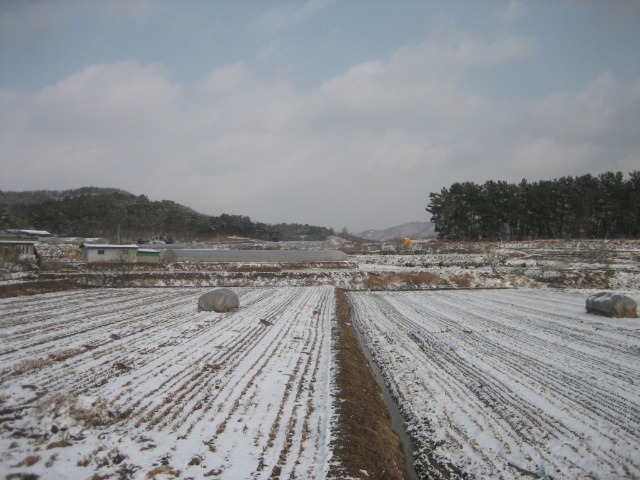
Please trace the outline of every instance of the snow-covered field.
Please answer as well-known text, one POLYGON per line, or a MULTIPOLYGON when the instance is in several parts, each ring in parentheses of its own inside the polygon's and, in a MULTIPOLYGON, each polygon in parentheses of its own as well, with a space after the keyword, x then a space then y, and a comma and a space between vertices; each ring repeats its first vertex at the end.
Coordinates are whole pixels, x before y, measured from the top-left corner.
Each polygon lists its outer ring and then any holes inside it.
POLYGON ((219 479, 282 478, 324 478, 331 457, 332 386, 331 324, 334 313, 334 288, 318 287, 238 288, 242 308, 232 313, 196 312, 197 300, 205 289, 112 289, 76 291, 0 300, 0 476, 4 478, 80 479, 133 478, 215 478, 219 479))
POLYGON ((417 445, 419 469, 436 477, 444 470, 469 478, 631 479, 640 477, 640 320, 599 318, 585 313, 585 296, 605 289, 640 299, 640 241, 437 242, 355 246, 347 264, 281 265, 224 265, 193 262, 112 270, 46 267, 40 271, 0 270, 0 287, 45 280, 105 287, 0 299, 0 478, 83 479, 169 479, 325 478, 338 453, 332 456, 338 389, 333 385, 332 324, 335 313, 335 287, 348 288, 353 313, 405 414, 417 445), (231 286, 240 295, 241 309, 227 314, 196 312, 199 295, 218 285, 231 286), (506 286, 505 290, 473 290, 506 286))
POLYGON ((354 316, 403 411, 409 419, 411 433, 417 440, 417 463, 423 473, 437 475, 443 468, 472 475, 476 478, 580 478, 615 479, 640 478, 640 320, 606 318, 585 314, 585 296, 542 290, 478 290, 472 291, 404 292, 349 292, 354 316))

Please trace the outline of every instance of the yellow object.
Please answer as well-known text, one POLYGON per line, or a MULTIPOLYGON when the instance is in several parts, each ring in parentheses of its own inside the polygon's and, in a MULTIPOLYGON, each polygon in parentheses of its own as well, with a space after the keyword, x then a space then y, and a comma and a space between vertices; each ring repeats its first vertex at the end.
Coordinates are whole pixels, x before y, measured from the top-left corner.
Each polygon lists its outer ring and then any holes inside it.
POLYGON ((410 238, 404 238, 403 243, 404 244, 409 244, 410 242, 410 238))

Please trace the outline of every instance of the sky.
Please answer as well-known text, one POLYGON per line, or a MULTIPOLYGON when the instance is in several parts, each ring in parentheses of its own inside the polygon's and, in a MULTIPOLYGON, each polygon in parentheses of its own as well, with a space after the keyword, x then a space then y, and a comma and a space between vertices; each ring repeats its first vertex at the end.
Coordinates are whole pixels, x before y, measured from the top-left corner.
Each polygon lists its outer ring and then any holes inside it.
POLYGON ((0 0, 0 190, 62 190, 88 186, 120 188, 156 200, 172 200, 209 215, 232 214, 267 223, 306 223, 357 232, 428 220, 429 194, 457 182, 499 180, 517 183, 612 171, 628 173, 640 167, 640 1, 343 0, 285 1, 126 0, 38 1, 0 0))

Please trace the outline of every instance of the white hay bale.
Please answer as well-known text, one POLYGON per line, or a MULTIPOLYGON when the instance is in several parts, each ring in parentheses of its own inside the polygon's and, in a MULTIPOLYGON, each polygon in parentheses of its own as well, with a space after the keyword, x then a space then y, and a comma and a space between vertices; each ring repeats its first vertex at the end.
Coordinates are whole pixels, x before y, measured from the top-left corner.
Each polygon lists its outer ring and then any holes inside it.
POLYGON ((226 312, 239 307, 240 304, 238 295, 233 291, 227 288, 218 288, 206 293, 201 296, 198 301, 198 311, 205 311, 226 312))
POLYGON ((612 317, 637 318, 637 303, 629 297, 623 295, 606 292, 601 292, 587 297, 586 306, 587 312, 589 313, 612 317))

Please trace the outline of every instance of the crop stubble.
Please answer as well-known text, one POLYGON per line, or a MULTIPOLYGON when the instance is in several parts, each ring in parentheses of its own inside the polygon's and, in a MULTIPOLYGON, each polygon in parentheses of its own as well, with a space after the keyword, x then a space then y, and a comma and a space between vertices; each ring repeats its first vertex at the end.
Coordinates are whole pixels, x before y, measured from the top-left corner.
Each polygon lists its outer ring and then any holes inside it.
POLYGON ((584 300, 581 296, 545 291, 471 291, 370 293, 349 292, 356 322, 363 330, 369 344, 409 422, 413 437, 420 446, 415 462, 424 477, 460 478, 468 474, 518 479, 521 475, 560 478, 637 478, 640 474, 637 452, 640 445, 640 330, 635 320, 595 317, 584 313, 584 300))
POLYGON ((332 287, 239 288, 242 309, 231 313, 195 312, 200 289, 165 289, 97 290, 47 294, 34 299, 23 297, 3 300, 0 322, 0 358, 3 419, 0 472, 46 472, 48 478, 87 478, 87 468, 99 474, 127 477, 172 472, 183 478, 312 478, 324 475, 329 454, 331 339, 331 323, 334 312, 334 295, 332 287), (27 465, 23 461, 44 444, 59 446, 46 464, 27 465), (107 415, 90 417, 91 409, 109 410, 107 415), (87 418, 103 420, 89 429, 87 418))

